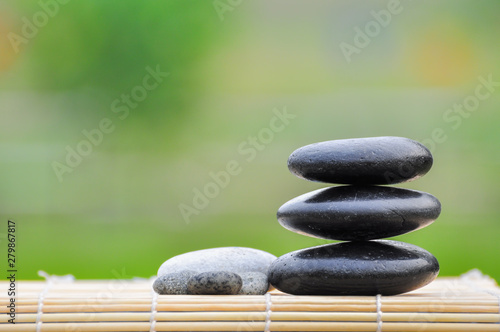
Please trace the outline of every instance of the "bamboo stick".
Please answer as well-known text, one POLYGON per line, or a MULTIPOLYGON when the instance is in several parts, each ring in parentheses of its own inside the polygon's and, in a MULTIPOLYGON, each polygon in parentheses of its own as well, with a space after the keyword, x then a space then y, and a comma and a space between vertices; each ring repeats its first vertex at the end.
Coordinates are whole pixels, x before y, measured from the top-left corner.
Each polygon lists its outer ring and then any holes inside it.
MULTIPOLYGON (((459 305, 436 306, 434 307, 429 306, 411 305, 404 306, 396 305, 383 305, 383 312, 416 312, 457 313, 461 312, 466 313, 498 313, 499 309, 498 305, 494 306, 474 305, 459 305)), ((43 306, 43 312, 50 313, 89 312, 150 312, 152 306, 148 305, 123 305, 117 304, 95 305, 82 304, 80 305, 57 305, 43 306)), ((209 312, 218 311, 238 311, 242 312, 255 311, 265 311, 265 305, 236 304, 218 304, 182 305, 172 304, 170 305, 157 305, 157 311, 173 311, 177 312, 190 311, 205 311, 209 312)), ((361 305, 322 305, 318 306, 314 305, 290 305, 276 306, 272 305, 272 311, 288 311, 293 312, 297 311, 312 312, 316 311, 329 312, 341 311, 352 312, 375 312, 375 306, 361 305)), ((38 306, 20 306, 15 308, 18 313, 36 313, 38 310, 38 306)), ((0 308, 0 313, 5 314, 10 309, 4 306, 0 308)))
MULTIPOLYGON (((382 322, 437 322, 460 323, 498 323, 500 320, 500 314, 475 314, 467 313, 453 314, 431 313, 382 313, 382 322)), ((266 312, 189 312, 185 313, 157 312, 154 317, 157 322, 190 321, 239 321, 244 322, 249 321, 265 321, 266 317, 266 312)), ((151 313, 130 313, 117 312, 113 313, 67 313, 49 314, 45 313, 41 315, 41 322, 63 323, 71 322, 149 322, 151 317, 151 313)), ((269 319, 273 322, 278 321, 297 321, 312 322, 316 321, 347 322, 376 322, 377 318, 377 313, 357 313, 335 312, 324 313, 316 312, 307 313, 301 312, 272 312, 269 319)), ((19 314, 16 319, 17 323, 32 323, 36 322, 37 314, 19 314)), ((8 315, 0 316, 0 323, 7 323, 8 315)))
MULTIPOLYGON (((389 304, 395 305, 418 304, 451 304, 459 302, 463 304, 467 303, 472 304, 476 303, 496 305, 499 301, 490 295, 486 294, 487 296, 476 297, 472 298, 468 297, 431 297, 421 298, 383 297, 383 302, 389 304)), ((374 303, 374 297, 351 297, 347 298, 327 297, 318 296, 314 298, 281 296, 272 296, 273 304, 302 304, 304 305, 309 304, 320 305, 337 304, 352 305, 357 304, 361 305, 374 303)), ((221 296, 206 296, 202 298, 193 298, 176 296, 162 295, 157 298, 158 304, 175 303, 179 304, 204 303, 247 303, 251 302, 256 303, 265 303, 261 296, 257 297, 237 296, 221 298, 221 296)), ((108 297, 104 298, 100 297, 74 297, 70 298, 62 297, 44 297, 44 303, 58 305, 80 304, 86 301, 92 301, 102 303, 143 304, 151 304, 151 295, 140 298, 122 297, 108 297)), ((40 297, 25 298, 27 297, 18 296, 15 301, 20 305, 34 305, 38 303, 40 297)), ((7 304, 10 299, 0 297, 0 305, 7 304)))
MULTIPOLYGON (((498 331, 498 325, 458 323, 383 323, 383 331, 388 332, 399 332, 403 331, 412 332, 418 332, 422 331, 431 332, 489 332, 498 331)), ((248 322, 244 323, 232 322, 212 322, 208 323, 190 322, 172 322, 166 323, 160 322, 155 324, 155 331, 263 331, 265 327, 265 323, 261 322, 248 322)), ((276 322, 271 324, 270 331, 299 331, 303 332, 322 331, 349 331, 351 332, 374 331, 378 328, 376 323, 343 322, 342 323, 308 322, 276 322)), ((137 331, 149 331, 151 323, 133 323, 135 322, 121 323, 113 322, 111 323, 72 323, 62 324, 46 323, 41 325, 40 332, 58 332, 75 331, 102 332, 137 331)), ((16 324, 10 326, 0 325, 0 331, 19 332, 31 332, 35 331, 35 324, 16 324)))

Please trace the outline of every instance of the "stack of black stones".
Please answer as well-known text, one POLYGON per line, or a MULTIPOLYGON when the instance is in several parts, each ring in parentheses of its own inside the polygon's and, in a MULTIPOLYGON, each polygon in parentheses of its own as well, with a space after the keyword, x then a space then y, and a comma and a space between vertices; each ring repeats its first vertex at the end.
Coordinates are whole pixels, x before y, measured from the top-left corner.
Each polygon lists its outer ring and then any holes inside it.
POLYGON ((440 202, 433 196, 424 192, 381 185, 393 184, 415 180, 428 172, 433 162, 431 153, 424 145, 410 139, 399 137, 375 137, 329 141, 313 144, 300 148, 291 154, 288 161, 289 171, 305 180, 348 185, 324 188, 294 198, 279 208, 277 215, 280 224, 293 232, 322 239, 346 241, 299 250, 283 255, 273 262, 269 270, 269 280, 272 285, 283 292, 298 295, 394 295, 420 288, 435 279, 439 271, 438 261, 432 254, 417 246, 402 242, 380 239, 404 234, 427 226, 439 216, 441 209, 440 202))

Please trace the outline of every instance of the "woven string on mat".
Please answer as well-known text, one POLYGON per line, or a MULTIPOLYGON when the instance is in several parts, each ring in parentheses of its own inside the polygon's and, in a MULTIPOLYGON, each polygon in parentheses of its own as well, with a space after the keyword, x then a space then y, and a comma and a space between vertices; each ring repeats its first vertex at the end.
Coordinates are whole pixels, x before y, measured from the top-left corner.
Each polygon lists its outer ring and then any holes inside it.
POLYGON ((381 300, 381 296, 382 295, 378 294, 376 296, 376 312, 377 328, 376 332, 382 332, 382 312, 381 307, 382 305, 381 300))
POLYGON ((266 305, 265 328, 265 332, 270 332, 271 316, 271 308, 272 304, 271 297, 271 293, 267 292, 265 296, 266 305))
POLYGON ((44 300, 49 291, 53 284, 58 283, 72 283, 76 278, 71 274, 63 276, 50 275, 44 271, 38 271, 38 275, 44 278, 46 282, 44 289, 40 293, 38 299, 38 305, 36 319, 36 332, 41 332, 44 300))
POLYGON ((500 293, 495 292, 489 289, 486 289, 476 284, 475 280, 488 279, 489 277, 484 275, 481 271, 477 269, 473 269, 465 273, 460 276, 460 280, 466 284, 466 285, 474 290, 486 293, 493 296, 497 298, 498 302, 499 312, 500 315, 500 293))
POLYGON ((156 319, 157 307, 157 303, 158 295, 151 287, 152 299, 151 309, 150 324, 150 332, 155 332, 156 319))

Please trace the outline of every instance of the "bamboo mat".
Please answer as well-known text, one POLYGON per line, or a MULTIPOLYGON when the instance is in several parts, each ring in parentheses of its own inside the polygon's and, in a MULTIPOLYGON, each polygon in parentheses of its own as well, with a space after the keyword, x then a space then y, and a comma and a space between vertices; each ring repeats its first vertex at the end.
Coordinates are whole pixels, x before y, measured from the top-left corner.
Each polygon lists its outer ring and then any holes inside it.
POLYGON ((457 278, 439 278, 427 286, 412 292, 396 296, 293 296, 274 291, 262 296, 234 296, 156 295, 151 289, 153 279, 115 280, 73 280, 73 278, 49 277, 44 281, 17 281, 15 324, 8 323, 10 298, 7 293, 9 282, 0 281, 0 331, 212 331, 407 331, 500 331, 500 290, 494 280, 474 270, 457 278))

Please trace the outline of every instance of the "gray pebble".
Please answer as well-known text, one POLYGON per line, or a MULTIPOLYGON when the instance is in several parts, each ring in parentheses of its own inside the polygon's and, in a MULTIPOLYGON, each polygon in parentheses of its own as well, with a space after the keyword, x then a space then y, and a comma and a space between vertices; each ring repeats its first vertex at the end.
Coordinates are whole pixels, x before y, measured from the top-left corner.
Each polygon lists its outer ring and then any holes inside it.
POLYGON ((261 250, 251 248, 239 247, 220 247, 189 252, 173 257, 169 259, 161 265, 158 271, 158 277, 168 273, 178 272, 184 270, 190 270, 198 272, 219 271, 230 271, 235 273, 252 272, 259 272, 267 274, 270 265, 276 258, 276 256, 261 250))
POLYGON ((237 295, 242 286, 242 279, 238 274, 226 271, 210 271, 208 272, 203 272, 195 275, 190 278, 187 284, 187 290, 188 294, 197 295, 237 295))
POLYGON ((239 274, 243 282, 242 287, 238 294, 243 295, 262 295, 266 293, 269 288, 269 284, 268 280, 267 275, 259 272, 248 272, 244 273, 239 274))
POLYGON ((183 270, 179 272, 168 273, 161 276, 156 279, 153 284, 153 288, 155 292, 161 295, 178 295, 187 294, 187 288, 188 280, 192 277, 197 274, 197 272, 188 270, 183 270))

